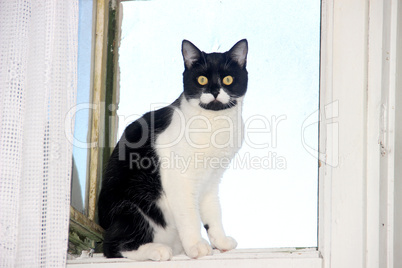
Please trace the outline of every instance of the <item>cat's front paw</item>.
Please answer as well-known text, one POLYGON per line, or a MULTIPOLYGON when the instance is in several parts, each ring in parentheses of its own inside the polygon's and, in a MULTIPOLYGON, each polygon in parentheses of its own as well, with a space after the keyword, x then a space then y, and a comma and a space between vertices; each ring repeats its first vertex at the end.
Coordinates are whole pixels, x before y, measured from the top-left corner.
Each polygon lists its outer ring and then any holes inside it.
POLYGON ((186 248, 185 249, 186 254, 191 258, 199 258, 208 255, 212 255, 212 248, 208 242, 206 240, 202 239, 202 240, 195 244, 186 248))
POLYGON ((223 252, 231 250, 236 248, 237 246, 237 241, 233 238, 229 236, 222 236, 224 237, 214 238, 210 237, 211 244, 216 248, 223 252))
POLYGON ((136 250, 128 251, 124 251, 120 253, 124 256, 123 257, 138 261, 145 261, 149 260, 158 261, 166 261, 171 259, 173 254, 172 253, 172 249, 168 246, 163 244, 155 243, 148 243, 141 246, 136 250))
POLYGON ((162 244, 152 243, 152 245, 147 251, 148 257, 150 260, 157 261, 166 261, 171 260, 173 253, 172 255, 172 250, 171 248, 167 246, 162 244))

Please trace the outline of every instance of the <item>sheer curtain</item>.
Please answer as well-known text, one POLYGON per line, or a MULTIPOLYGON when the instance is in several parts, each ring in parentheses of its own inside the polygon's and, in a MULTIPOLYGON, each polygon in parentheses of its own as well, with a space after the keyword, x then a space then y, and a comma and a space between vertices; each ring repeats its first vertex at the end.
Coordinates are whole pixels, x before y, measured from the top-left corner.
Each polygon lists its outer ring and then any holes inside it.
POLYGON ((74 127, 70 124, 65 127, 66 115, 75 105, 78 16, 78 0, 0 0, 0 221, 0 267, 33 267, 64 266, 66 261, 68 235, 72 146, 66 139, 66 134, 71 134, 74 127))

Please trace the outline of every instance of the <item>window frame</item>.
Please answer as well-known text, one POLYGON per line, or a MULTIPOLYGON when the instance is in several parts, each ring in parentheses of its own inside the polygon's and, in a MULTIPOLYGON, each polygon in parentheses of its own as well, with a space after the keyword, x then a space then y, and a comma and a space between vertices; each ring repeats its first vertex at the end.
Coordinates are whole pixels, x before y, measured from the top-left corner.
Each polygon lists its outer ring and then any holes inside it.
POLYGON ((396 77, 402 75, 401 69, 397 69, 397 47, 401 48, 401 29, 397 27, 402 17, 402 7, 397 0, 385 1, 370 0, 366 1, 352 1, 322 0, 321 84, 320 111, 338 115, 335 121, 330 119, 326 124, 339 123, 338 132, 327 132, 322 120, 320 126, 320 147, 326 157, 334 158, 333 154, 337 154, 338 162, 336 167, 324 166, 319 173, 319 250, 323 259, 323 267, 392 267, 395 259, 402 260, 394 252, 394 193, 401 194, 394 190, 394 176, 395 142, 394 138, 395 118, 395 103, 396 77), (327 104, 338 102, 337 109, 326 111, 327 104))
POLYGON ((117 47, 119 46, 120 34, 118 25, 121 18, 119 11, 117 1, 99 0, 94 0, 94 13, 93 20, 94 24, 93 28, 94 34, 93 42, 91 95, 92 103, 90 126, 90 138, 89 143, 93 145, 89 150, 89 162, 85 201, 85 214, 82 213, 70 205, 69 250, 69 254, 74 255, 80 254, 84 250, 88 251, 92 249, 96 252, 101 252, 102 248, 103 234, 104 230, 98 225, 96 205, 99 192, 103 169, 110 154, 117 134, 117 126, 118 122, 116 115, 119 88, 118 79, 119 69, 117 61, 117 47))
MULTIPOLYGON (((283 267, 392 267, 394 263, 402 260, 394 252, 394 245, 402 239, 395 237, 394 198, 401 195, 400 190, 394 188, 395 148, 395 105, 397 105, 395 97, 397 77, 402 77, 402 68, 396 68, 402 59, 396 59, 402 44, 402 31, 398 26, 398 21, 402 20, 402 4, 398 4, 398 0, 383 1, 379 0, 353 1, 331 0, 321 0, 320 109, 319 143, 320 157, 319 161, 318 248, 313 250, 315 255, 298 250, 290 250, 284 255, 278 256, 274 249, 254 250, 243 256, 254 266, 265 267, 272 265, 283 267), (303 266, 303 259, 308 256, 312 258, 314 265, 303 266)), ((105 44, 105 34, 100 28, 107 29, 105 19, 98 25, 98 16, 108 17, 106 11, 107 4, 119 14, 114 26, 117 30, 121 28, 121 6, 118 0, 98 0, 97 14, 96 35, 105 44), (104 14, 98 14, 100 6, 104 6, 104 14)), ((228 263, 240 267, 243 262, 236 260, 236 256, 228 259, 222 258, 223 253, 206 261, 192 261, 191 265, 218 267, 228 263)), ((96 199, 100 179, 101 155, 96 148, 91 155, 91 161, 97 159, 92 177, 91 185, 96 185, 91 196, 96 199)), ((97 49, 102 64, 95 75, 99 89, 98 99, 101 104, 101 93, 106 65, 106 49, 104 45, 97 49)), ((105 264, 108 268, 113 262, 113 267, 123 267, 136 265, 128 260, 119 261, 103 259, 92 264, 97 266, 105 264)), ((139 266, 147 265, 155 267, 172 267, 184 260, 179 258, 169 262, 157 262, 139 263, 139 266)), ((70 261, 68 266, 81 267, 89 267, 95 259, 89 261, 70 261)), ((113 70, 117 70, 117 51, 119 38, 115 38, 113 70)), ((115 103, 118 90, 118 78, 113 74, 115 103)), ((242 250, 234 250, 232 254, 242 254, 242 250)), ((94 131, 102 130, 98 125, 94 131)), ((92 212, 92 221, 96 217, 92 212)), ((99 120, 103 115, 97 114, 99 120)), ((92 141, 99 142, 99 138, 92 141)))

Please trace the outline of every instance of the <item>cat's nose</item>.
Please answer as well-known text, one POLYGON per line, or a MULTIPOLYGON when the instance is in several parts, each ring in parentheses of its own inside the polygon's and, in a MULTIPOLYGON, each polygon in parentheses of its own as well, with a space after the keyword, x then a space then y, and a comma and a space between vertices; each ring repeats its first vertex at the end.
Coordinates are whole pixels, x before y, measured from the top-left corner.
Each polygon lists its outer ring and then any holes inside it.
POLYGON ((219 89, 215 89, 217 90, 211 90, 211 94, 214 96, 215 100, 219 94, 219 89))

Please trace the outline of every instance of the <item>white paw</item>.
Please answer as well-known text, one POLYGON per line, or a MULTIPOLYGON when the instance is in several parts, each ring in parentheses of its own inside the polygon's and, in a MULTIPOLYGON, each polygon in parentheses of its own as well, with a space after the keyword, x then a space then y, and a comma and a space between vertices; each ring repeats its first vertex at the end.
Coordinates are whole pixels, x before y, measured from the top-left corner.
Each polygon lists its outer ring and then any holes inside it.
POLYGON ((165 245, 161 244, 157 244, 155 243, 147 250, 147 254, 149 259, 155 261, 166 261, 171 259, 173 254, 172 253, 172 249, 169 247, 165 245))
POLYGON ((237 243, 235 239, 229 236, 222 236, 224 237, 214 238, 210 237, 211 244, 216 248, 220 250, 221 251, 228 251, 233 249, 237 247, 237 243))
POLYGON ((172 249, 169 247, 165 245, 156 243, 150 243, 140 246, 137 250, 125 252, 122 252, 122 255, 127 258, 134 260, 141 261, 149 260, 158 261, 166 261, 171 259, 173 254, 172 253, 172 249))
POLYGON ((187 255, 191 258, 199 258, 208 255, 212 255, 212 248, 208 242, 205 240, 203 239, 197 243, 196 244, 185 249, 187 255))

